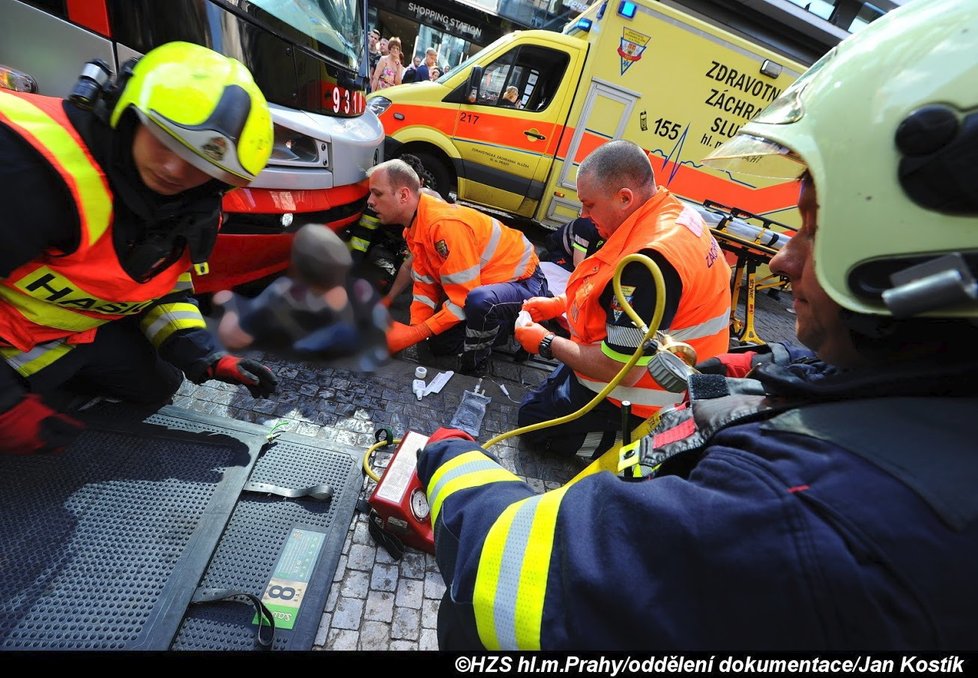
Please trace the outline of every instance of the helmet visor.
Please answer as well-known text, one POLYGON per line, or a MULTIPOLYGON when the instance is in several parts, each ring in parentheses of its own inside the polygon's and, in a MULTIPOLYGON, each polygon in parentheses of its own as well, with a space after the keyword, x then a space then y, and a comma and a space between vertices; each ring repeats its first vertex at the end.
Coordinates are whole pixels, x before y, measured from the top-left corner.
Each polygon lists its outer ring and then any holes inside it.
POLYGON ((223 164, 216 159, 206 159, 172 133, 163 120, 149 117, 140 110, 136 109, 138 117, 154 136, 159 141, 184 160, 206 174, 228 185, 237 187, 246 186, 254 177, 249 178, 234 156, 237 152, 233 142, 221 133, 188 131, 181 130, 184 137, 194 136, 194 141, 199 141, 208 148, 213 147, 219 150, 223 164), (230 146, 231 152, 226 151, 230 146), (229 169, 232 164, 234 169, 229 169))
POLYGON ((786 179, 795 179, 802 175, 806 167, 805 162, 792 150, 774 141, 756 136, 742 133, 718 147, 705 157, 703 163, 713 168, 759 176, 786 179))

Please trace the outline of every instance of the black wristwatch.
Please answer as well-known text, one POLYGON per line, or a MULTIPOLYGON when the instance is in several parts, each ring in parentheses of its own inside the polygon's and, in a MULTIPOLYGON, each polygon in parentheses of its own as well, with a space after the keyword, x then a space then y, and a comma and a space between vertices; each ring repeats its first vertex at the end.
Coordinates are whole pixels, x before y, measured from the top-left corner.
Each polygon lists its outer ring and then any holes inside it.
POLYGON ((541 341, 538 348, 538 352, 540 356, 546 359, 552 359, 554 358, 552 350, 552 343, 555 337, 555 334, 549 332, 541 341))

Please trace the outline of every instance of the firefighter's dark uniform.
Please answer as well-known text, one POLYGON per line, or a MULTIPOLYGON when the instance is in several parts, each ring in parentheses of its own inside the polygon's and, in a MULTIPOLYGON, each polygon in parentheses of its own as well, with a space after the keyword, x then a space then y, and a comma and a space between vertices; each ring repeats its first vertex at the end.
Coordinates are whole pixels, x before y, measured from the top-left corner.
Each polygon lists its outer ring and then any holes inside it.
POLYGON ((605 471, 541 496, 474 443, 457 439, 434 442, 419 457, 418 471, 427 490, 435 534, 438 565, 448 588, 439 611, 439 648, 684 651, 831 650, 954 650, 978 646, 973 604, 978 598, 978 457, 975 453, 974 412, 978 411, 978 360, 942 357, 939 365, 901 364, 842 372, 808 356, 789 365, 765 365, 757 370, 759 382, 730 384, 758 395, 735 394, 710 386, 703 400, 694 395, 691 409, 669 413, 667 442, 656 451, 672 454, 654 477, 629 483, 605 471))

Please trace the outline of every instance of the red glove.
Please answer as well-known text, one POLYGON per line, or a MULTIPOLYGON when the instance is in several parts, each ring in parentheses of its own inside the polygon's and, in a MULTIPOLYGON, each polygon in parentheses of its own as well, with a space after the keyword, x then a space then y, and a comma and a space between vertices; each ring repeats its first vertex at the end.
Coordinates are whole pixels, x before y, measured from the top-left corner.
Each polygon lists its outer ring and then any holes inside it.
POLYGON ((528 353, 535 354, 539 352, 539 347, 541 342, 546 336, 552 332, 539 324, 533 322, 531 325, 516 328, 514 334, 515 338, 528 353))
POLYGON ((759 354, 755 351, 745 351, 747 352, 727 353, 711 358, 696 365, 696 369, 703 374, 716 374, 727 377, 736 378, 743 378, 750 372, 754 364, 752 359, 759 354))
POLYGON ((61 452, 84 430, 83 423, 67 415, 55 411, 45 404, 37 394, 27 394, 18 403, 8 410, 0 414, 0 453, 20 455, 48 452, 61 452))
POLYGON ((522 309, 529 313, 533 321, 538 322, 556 318, 562 315, 566 310, 566 297, 563 295, 555 297, 534 297, 523 302, 522 309))
POLYGON ((451 439, 462 439, 475 442, 475 439, 468 433, 459 429, 440 427, 428 438, 428 444, 434 443, 442 440, 451 439))
POLYGON ((420 323, 416 325, 407 325, 394 321, 391 325, 387 332, 386 336, 389 353, 393 355, 406 348, 422 341, 432 335, 431 331, 425 323, 420 323))
POLYGON ((271 370, 256 361, 249 359, 244 359, 230 355, 225 355, 210 365, 206 373, 207 379, 214 379, 228 383, 245 385, 254 398, 267 397, 275 392, 277 385, 277 379, 271 370))

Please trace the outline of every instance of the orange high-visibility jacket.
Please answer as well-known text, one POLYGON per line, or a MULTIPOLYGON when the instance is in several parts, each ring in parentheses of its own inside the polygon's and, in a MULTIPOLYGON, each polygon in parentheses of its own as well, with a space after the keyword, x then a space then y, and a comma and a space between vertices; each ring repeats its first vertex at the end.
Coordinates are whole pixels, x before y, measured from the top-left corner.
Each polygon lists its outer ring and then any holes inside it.
MULTIPOLYGON (((572 340, 580 344, 602 344, 607 336, 607 310, 599 304, 599 298, 612 279, 617 262, 627 255, 649 249, 659 252, 677 271, 682 282, 682 296, 671 326, 659 328, 676 339, 691 344, 700 361, 728 351, 730 304, 730 270, 710 230, 695 210, 684 205, 660 186, 656 195, 625 221, 595 254, 583 261, 571 275, 567 285, 567 314, 572 340)), ((647 418, 663 407, 680 403, 684 394, 669 393, 661 388, 646 372, 632 387, 617 386, 608 399, 620 406, 622 400, 631 401, 633 414, 647 418)), ((608 384, 576 371, 577 380, 597 393, 608 384)))
MULTIPOLYGON (((79 248, 69 255, 53 250, 19 267, 0 282, 0 343, 27 353, 38 344, 64 338, 71 344, 90 343, 100 325, 126 316, 141 314, 157 299, 183 286, 190 287, 190 253, 146 283, 135 282, 124 270, 118 260, 113 243, 113 196, 104 173, 65 114, 61 99, 0 91, 0 122, 19 134, 40 152, 61 177, 75 202, 81 228, 79 248)), ((172 323, 172 313, 160 317, 173 327, 154 329, 158 336, 150 338, 157 344, 175 328, 205 327, 197 306, 181 303, 178 312, 194 315, 172 323)))
POLYGON ((403 234, 413 257, 413 301, 411 307, 411 325, 425 323, 435 335, 465 320, 465 300, 470 291, 482 285, 521 280, 530 277, 540 263, 532 245, 522 233, 502 225, 496 219, 470 208, 443 202, 422 193, 414 222, 403 234))

